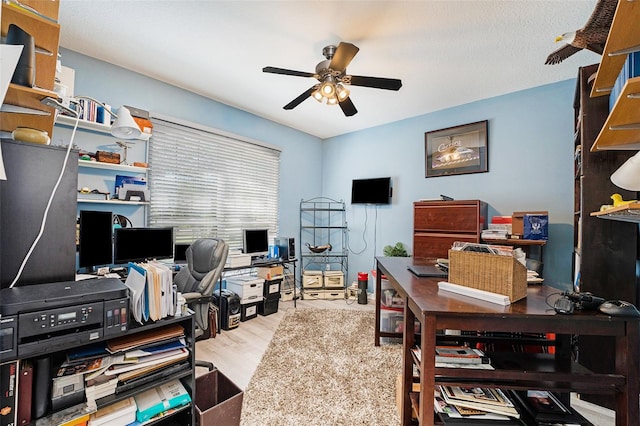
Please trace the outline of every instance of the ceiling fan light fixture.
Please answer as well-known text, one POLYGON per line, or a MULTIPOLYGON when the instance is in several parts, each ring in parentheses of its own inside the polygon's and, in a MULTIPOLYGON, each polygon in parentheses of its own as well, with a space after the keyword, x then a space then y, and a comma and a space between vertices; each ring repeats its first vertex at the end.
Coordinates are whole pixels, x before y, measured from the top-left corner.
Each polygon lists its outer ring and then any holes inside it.
POLYGON ((324 97, 323 96, 319 89, 317 89, 313 92, 312 93, 312 97, 319 102, 322 103, 324 97))
POLYGON ((337 105, 338 103, 338 99, 334 96, 327 98, 327 105, 337 105))
POLYGON ((328 98, 334 96, 336 89, 335 84, 331 81, 325 81, 321 86, 321 91, 322 95, 328 98))
POLYGON ((345 99, 349 97, 350 93, 349 89, 346 88, 342 85, 337 83, 336 88, 336 94, 339 102, 341 102, 345 100, 345 99))

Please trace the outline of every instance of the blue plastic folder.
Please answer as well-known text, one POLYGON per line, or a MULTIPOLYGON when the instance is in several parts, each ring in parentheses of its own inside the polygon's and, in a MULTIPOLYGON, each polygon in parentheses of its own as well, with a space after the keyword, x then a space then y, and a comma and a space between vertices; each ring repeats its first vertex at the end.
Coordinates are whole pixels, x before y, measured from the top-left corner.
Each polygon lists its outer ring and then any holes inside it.
POLYGON ((139 394, 134 397, 136 401, 137 407, 136 418, 139 422, 143 422, 164 411, 185 405, 191 402, 190 396, 180 381, 176 379, 139 394))
POLYGON ((149 313, 148 290, 146 284, 146 270, 141 266, 132 262, 128 262, 128 270, 129 270, 125 284, 130 288, 131 301, 130 302, 131 307, 130 311, 136 320, 141 324, 149 320, 149 313))

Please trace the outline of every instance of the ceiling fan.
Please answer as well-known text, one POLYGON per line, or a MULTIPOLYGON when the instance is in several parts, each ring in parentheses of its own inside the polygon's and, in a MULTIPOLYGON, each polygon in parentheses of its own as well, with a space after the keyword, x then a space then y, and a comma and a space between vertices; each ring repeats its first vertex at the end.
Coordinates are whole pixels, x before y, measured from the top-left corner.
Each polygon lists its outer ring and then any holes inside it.
POLYGON ((284 107, 285 111, 293 109, 309 97, 313 97, 321 103, 325 101, 330 105, 338 104, 346 116, 353 116, 358 112, 349 96, 350 92, 344 85, 359 86, 398 91, 402 85, 401 80, 385 78, 350 75, 346 75, 346 68, 360 49, 351 43, 340 42, 338 46, 332 45, 324 47, 322 52, 326 60, 318 63, 314 73, 291 70, 267 66, 263 68, 263 72, 303 77, 315 77, 319 82, 304 92, 284 107))

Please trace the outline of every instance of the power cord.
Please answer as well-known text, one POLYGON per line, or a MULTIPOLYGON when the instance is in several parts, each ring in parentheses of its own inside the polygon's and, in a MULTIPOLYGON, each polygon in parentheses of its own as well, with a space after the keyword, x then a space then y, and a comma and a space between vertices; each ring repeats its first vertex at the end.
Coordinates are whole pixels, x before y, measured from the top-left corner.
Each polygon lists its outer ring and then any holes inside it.
POLYGON ((350 246, 350 239, 349 237, 350 233, 347 233, 347 246, 350 252, 355 255, 359 255, 366 251, 368 245, 366 241, 365 235, 366 235, 368 219, 368 214, 366 204, 365 206, 365 218, 364 227, 362 235, 362 237, 364 244, 364 248, 358 252, 355 252, 350 246))
POLYGON ((595 296, 588 292, 583 293, 579 292, 572 292, 567 291, 559 293, 555 293, 548 295, 545 301, 547 305, 560 314, 571 314, 576 310, 593 310, 598 309, 598 307, 606 301, 602 298, 595 296), (548 300, 553 296, 557 296, 561 296, 551 305, 548 300))

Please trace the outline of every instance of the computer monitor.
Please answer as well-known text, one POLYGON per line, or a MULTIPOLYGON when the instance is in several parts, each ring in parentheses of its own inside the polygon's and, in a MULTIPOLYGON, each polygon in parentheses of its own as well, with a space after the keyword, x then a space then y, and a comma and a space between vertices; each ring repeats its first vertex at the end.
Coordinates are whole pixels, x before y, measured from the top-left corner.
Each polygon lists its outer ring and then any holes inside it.
POLYGON ((268 229, 243 229, 243 252, 246 254, 251 254, 252 257, 256 257, 268 255, 269 251, 268 236, 268 229))
POLYGON ((125 264, 129 262, 137 262, 154 259, 169 259, 173 257, 174 253, 174 239, 172 227, 163 227, 161 228, 118 228, 114 229, 114 264, 125 264))
POLYGON ((112 264, 112 256, 113 238, 112 234, 113 224, 113 212, 81 210, 79 216, 79 231, 78 246, 79 258, 78 265, 82 268, 92 268, 96 266, 102 266, 112 264))
POLYGON ((187 248, 192 244, 182 244, 176 243, 174 247, 174 263, 178 264, 183 263, 187 264, 186 252, 187 248))

